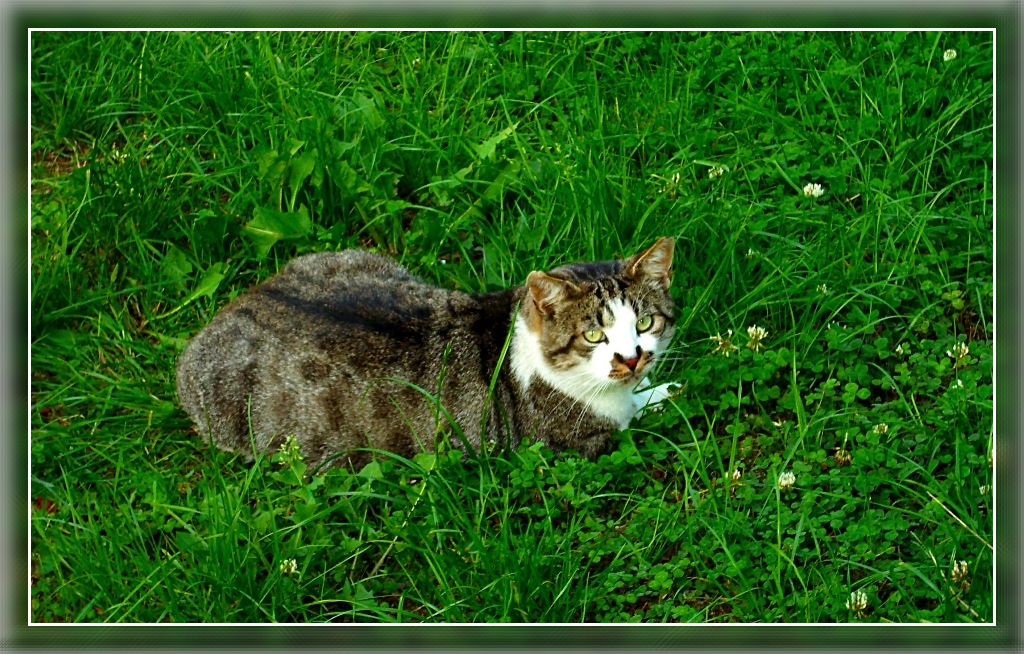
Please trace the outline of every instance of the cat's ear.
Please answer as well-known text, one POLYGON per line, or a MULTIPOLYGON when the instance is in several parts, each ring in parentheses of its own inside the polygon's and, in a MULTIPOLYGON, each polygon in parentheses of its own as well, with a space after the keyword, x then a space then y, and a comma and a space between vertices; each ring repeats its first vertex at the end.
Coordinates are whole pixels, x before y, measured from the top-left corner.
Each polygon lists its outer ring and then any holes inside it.
POLYGON ((672 261, 674 249, 674 237, 663 237, 647 250, 636 255, 628 260, 626 269, 629 276, 635 279, 640 279, 645 277, 654 279, 663 289, 668 289, 672 279, 672 261))
POLYGON ((532 304, 531 308, 536 310, 540 316, 551 316, 554 312, 554 307, 571 296, 580 293, 581 289, 570 281, 558 278, 539 271, 529 273, 526 284, 529 300, 532 304))

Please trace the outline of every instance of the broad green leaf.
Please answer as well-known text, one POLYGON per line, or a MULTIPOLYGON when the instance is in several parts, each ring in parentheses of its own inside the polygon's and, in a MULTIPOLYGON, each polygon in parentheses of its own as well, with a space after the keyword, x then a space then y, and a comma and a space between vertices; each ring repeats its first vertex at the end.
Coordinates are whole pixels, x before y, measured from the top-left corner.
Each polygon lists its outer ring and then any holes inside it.
POLYGON ((393 200, 385 202, 385 207, 389 214, 395 215, 403 211, 408 208, 417 206, 412 203, 402 200, 393 200))
POLYGON ((301 149, 305 142, 294 138, 290 138, 285 141, 283 150, 287 152, 290 157, 295 155, 298 150, 301 149))
POLYGON ((318 189, 321 187, 324 178, 325 168, 323 162, 318 160, 313 170, 311 179, 310 181, 313 186, 318 189))
POLYGON ((506 186, 513 184, 519 181, 519 175, 522 165, 519 160, 512 160, 504 167, 494 180, 487 188, 482 195, 483 199, 490 201, 495 201, 499 199, 506 186))
POLYGON ((363 583, 356 583, 356 590, 354 596, 355 601, 361 603, 366 603, 372 601, 374 598, 374 593, 366 588, 363 583))
POLYGON ((361 113, 365 126, 372 128, 378 128, 382 126, 384 122, 373 100, 361 94, 356 94, 354 100, 357 110, 361 113))
POLYGON ((191 275, 193 268, 192 264, 188 261, 184 253, 177 247, 172 245, 164 257, 161 268, 164 277, 175 282, 179 282, 191 275))
POLYGON ((317 162, 318 154, 317 149, 312 149, 293 159, 289 164, 289 182, 290 186, 293 190, 298 188, 307 177, 312 173, 317 162))
POLYGON ((266 207, 257 207, 254 211, 254 218, 243 229, 255 245, 259 259, 265 257, 271 248, 278 240, 300 238, 307 235, 311 230, 312 224, 306 208, 303 204, 296 212, 282 212, 266 207))
POLYGON ((436 453, 430 452, 420 452, 414 456, 413 461, 418 465, 422 467, 425 471, 429 472, 435 468, 437 464, 437 457, 436 453))
POLYGON ((344 153, 353 148, 358 144, 358 138, 351 141, 343 141, 336 139, 332 139, 331 144, 331 150, 336 157, 340 157, 344 153))
POLYGON ((466 177, 475 167, 475 163, 471 163, 470 165, 463 168, 458 171, 454 175, 454 179, 457 180, 455 184, 449 184, 449 187, 453 187, 458 185, 458 183, 464 182, 466 177))
POLYGON ((32 229, 52 230, 62 227, 67 221, 67 212, 61 203, 55 201, 51 201, 33 209, 31 213, 31 225, 32 229))
POLYGON ((368 190, 369 186, 348 163, 342 161, 338 161, 331 165, 328 171, 337 186, 342 192, 342 196, 345 201, 353 201, 359 193, 368 190))
POLYGON ((261 145, 252 149, 250 152, 251 157, 256 161, 261 178, 265 177, 270 167, 280 158, 277 150, 265 145, 261 145))
POLYGON ((224 271, 225 265, 224 261, 213 264, 206 270, 194 289, 184 300, 181 307, 201 297, 211 297, 226 276, 224 271))
POLYGON ((493 159, 497 145, 507 139, 516 129, 519 123, 518 122, 504 129, 494 136, 478 145, 474 147, 476 153, 479 160, 489 159, 493 159))
POLYGON ((359 476, 365 477, 373 479, 383 477, 383 473, 378 462, 374 461, 371 461, 363 467, 359 473, 359 476))
POLYGON ((284 176, 288 168, 288 161, 284 158, 279 157, 270 163, 266 171, 260 178, 264 181, 269 182, 276 187, 282 185, 284 176))

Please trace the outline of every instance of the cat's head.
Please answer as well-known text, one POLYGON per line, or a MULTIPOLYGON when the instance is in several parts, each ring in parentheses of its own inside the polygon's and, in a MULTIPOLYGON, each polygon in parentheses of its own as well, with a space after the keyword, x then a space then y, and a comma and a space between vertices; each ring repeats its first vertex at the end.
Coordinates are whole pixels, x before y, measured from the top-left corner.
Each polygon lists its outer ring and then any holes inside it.
POLYGON ((529 273, 520 312, 525 326, 533 333, 539 346, 539 355, 550 370, 582 387, 597 388, 618 385, 633 386, 643 378, 666 349, 674 332, 674 306, 669 292, 672 276, 673 237, 665 237, 646 250, 628 259, 608 262, 568 264, 549 271, 529 273))

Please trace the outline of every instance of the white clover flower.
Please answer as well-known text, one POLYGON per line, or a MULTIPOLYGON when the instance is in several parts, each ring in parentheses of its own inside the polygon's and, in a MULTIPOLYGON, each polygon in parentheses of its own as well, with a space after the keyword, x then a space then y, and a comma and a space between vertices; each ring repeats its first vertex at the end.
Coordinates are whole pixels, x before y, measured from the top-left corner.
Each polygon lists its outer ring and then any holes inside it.
POLYGON ((289 576, 297 572, 298 567, 295 559, 286 559, 280 564, 279 569, 280 573, 284 575, 289 576))
POLYGON ((780 474, 778 481, 778 485, 780 489, 787 489, 791 487, 795 484, 796 478, 794 473, 788 471, 780 474))
POLYGON ((847 465, 852 461, 852 457, 849 451, 844 448, 840 448, 842 449, 837 450, 834 456, 834 459, 837 466, 843 466, 847 465))
POLYGON ((747 331, 749 339, 747 347, 756 352, 760 350, 762 346, 760 341, 767 336, 767 330, 758 326, 754 325, 747 328, 747 331))
POLYGON ((722 176, 726 171, 725 167, 717 166, 713 166, 709 171, 708 175, 710 179, 715 179, 722 176))
POLYGON ((989 493, 991 489, 989 485, 982 485, 980 486, 979 487, 979 494, 986 495, 989 493))
POLYGON ((678 184, 680 180, 680 173, 676 172, 670 179, 671 183, 674 185, 678 184))
POLYGON ((866 593, 862 591, 853 591, 846 603, 846 608, 858 614, 862 614, 868 607, 868 601, 866 593))
POLYGON ((809 183, 803 187, 803 194, 807 197, 813 197, 817 198, 822 196, 825 193, 821 185, 816 183, 809 183))
POLYGON ((826 284, 821 284, 817 286, 816 290, 819 294, 826 295, 830 292, 826 284))
POLYGON ((967 578, 969 572, 967 561, 960 560, 955 562, 952 571, 951 576, 953 583, 959 584, 967 578))
POLYGON ((717 344, 711 354, 716 354, 720 353, 727 357, 732 351, 736 351, 738 348, 730 342, 733 332, 731 329, 727 331, 727 337, 721 337, 719 332, 709 338, 717 344))
POLYGON ((747 253, 746 254, 746 258, 751 259, 749 258, 754 258, 760 255, 760 253, 752 248, 749 248, 747 253))
POLYGON ((421 64, 421 59, 417 57, 413 59, 411 63, 414 68, 419 68, 421 64))
POLYGON ((966 343, 958 342, 952 348, 952 350, 947 350, 946 355, 953 359, 955 366, 960 366, 963 362, 969 352, 969 348, 966 343))
POLYGON ((905 351, 902 343, 895 348, 895 353, 901 356, 903 355, 905 351))
POLYGON ((955 49, 946 49, 943 54, 943 60, 947 62, 952 60, 957 57, 957 53, 955 49))
POLYGON ((731 478, 734 483, 739 481, 742 475, 742 474, 741 470, 737 468, 732 471, 731 478))
POLYGON ((873 432, 880 435, 888 433, 889 427, 886 423, 880 423, 873 428, 873 432))

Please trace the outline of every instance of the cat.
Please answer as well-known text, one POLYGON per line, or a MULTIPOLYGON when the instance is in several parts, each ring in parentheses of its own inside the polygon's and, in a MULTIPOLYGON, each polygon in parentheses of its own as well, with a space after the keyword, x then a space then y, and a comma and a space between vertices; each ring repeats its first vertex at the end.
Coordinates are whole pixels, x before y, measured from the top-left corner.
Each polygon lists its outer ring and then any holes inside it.
POLYGON ((372 459, 371 447, 410 457, 421 451, 435 451, 438 437, 448 432, 451 446, 464 450, 463 436, 472 448, 519 445, 524 438, 593 458, 639 413, 669 396, 669 383, 636 391, 665 352, 674 332, 674 307, 670 292, 674 239, 667 236, 628 260, 568 264, 546 272, 530 272, 524 285, 491 293, 471 294, 427 285, 390 258, 359 249, 303 255, 289 262, 281 272, 232 300, 185 348, 176 367, 179 399, 204 438, 251 461, 254 450, 273 452, 293 435, 310 470, 327 463, 357 469, 372 459))

